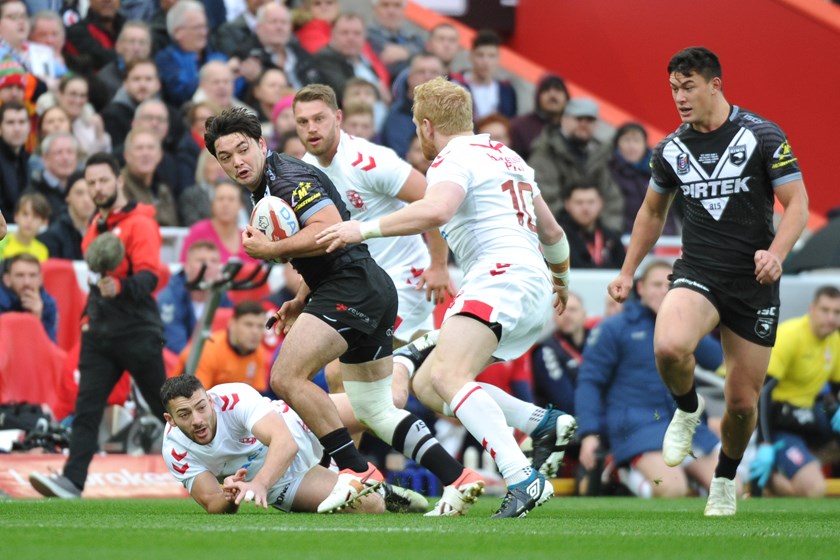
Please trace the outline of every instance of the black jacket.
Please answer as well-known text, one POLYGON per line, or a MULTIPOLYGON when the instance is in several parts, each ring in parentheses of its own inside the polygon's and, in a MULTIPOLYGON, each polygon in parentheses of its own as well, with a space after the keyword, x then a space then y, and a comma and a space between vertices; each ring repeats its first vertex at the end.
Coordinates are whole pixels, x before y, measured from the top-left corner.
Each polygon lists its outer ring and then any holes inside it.
POLYGON ((83 260, 83 255, 81 247, 82 237, 82 233, 76 229, 68 212, 66 210, 53 219, 48 229, 37 236, 37 239, 43 243, 48 249, 50 258, 57 258, 75 260, 83 260))
POLYGON ((0 210, 8 223, 14 223, 14 208, 21 195, 28 185, 28 171, 27 164, 29 155, 22 149, 15 153, 7 143, 0 138, 0 210))

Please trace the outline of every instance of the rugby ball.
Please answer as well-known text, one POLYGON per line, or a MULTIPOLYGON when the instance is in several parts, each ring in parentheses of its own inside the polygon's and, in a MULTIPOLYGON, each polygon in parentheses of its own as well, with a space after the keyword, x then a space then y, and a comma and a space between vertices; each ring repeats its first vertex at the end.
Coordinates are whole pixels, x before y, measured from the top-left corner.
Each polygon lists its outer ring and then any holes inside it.
MULTIPOLYGON (((275 196, 266 196, 259 200, 252 211, 250 218, 250 225, 263 233, 272 241, 278 241, 294 235, 300 230, 299 223, 292 207, 283 199, 275 196)), ((285 259, 278 259, 278 262, 289 262, 285 259)))

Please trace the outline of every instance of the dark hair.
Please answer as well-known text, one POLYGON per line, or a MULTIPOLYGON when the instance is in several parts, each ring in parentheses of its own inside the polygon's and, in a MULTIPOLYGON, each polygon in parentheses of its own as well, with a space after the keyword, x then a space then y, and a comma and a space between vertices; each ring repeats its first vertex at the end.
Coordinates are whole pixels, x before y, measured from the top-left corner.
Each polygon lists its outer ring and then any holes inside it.
POLYGON ((673 55, 669 62, 667 69, 669 75, 674 73, 678 73, 683 75, 688 76, 695 72, 703 76, 707 81, 716 77, 722 79, 722 72, 720 63, 716 54, 704 47, 688 47, 673 55))
POLYGON ((257 141, 262 137, 262 131, 259 119, 248 110, 242 107, 233 107, 223 111, 217 116, 209 118, 206 122, 206 131, 204 137, 206 148, 216 158, 215 141, 221 137, 236 133, 240 133, 257 141))
POLYGON ((348 90, 352 88, 362 86, 371 89, 374 93, 377 99, 379 99, 379 91, 375 84, 369 81, 362 78, 355 77, 348 79, 345 83, 343 91, 343 96, 346 96, 348 90))
POLYGON ((85 179, 83 170, 76 170, 71 173, 67 180, 66 185, 65 198, 72 188, 74 184, 80 180, 84 180, 85 179))
POLYGON ((15 206, 15 213, 19 212, 28 202, 34 214, 44 220, 48 221, 51 213, 51 207, 45 196, 36 192, 30 192, 20 196, 15 206))
POLYGON ((817 289, 814 295, 813 303, 816 303, 821 297, 825 297, 831 299, 840 298, 840 289, 832 285, 823 285, 817 289))
POLYGON ((6 112, 11 111, 27 111, 28 115, 28 111, 26 107, 23 103, 16 101, 9 101, 0 105, 0 121, 2 121, 4 117, 6 112))
POLYGON ((255 300, 250 300, 246 299, 241 301, 234 306, 233 318, 237 319, 244 315, 251 315, 256 314, 261 316, 265 314, 265 310, 261 304, 255 300))
POLYGON ((500 47, 502 42, 500 36, 495 31, 488 29, 483 29, 478 31, 473 40, 472 47, 472 51, 483 46, 489 46, 500 47))
POLYGON ((295 95, 293 102, 293 108, 299 102, 323 101, 331 110, 335 111, 339 110, 335 92, 330 86, 322 84, 310 84, 299 90, 295 95))
POLYGON ((172 400, 179 397, 190 398, 198 389, 205 389, 200 379, 193 375, 181 375, 175 377, 169 378, 164 382, 160 390, 160 397, 163 405, 168 411, 168 403, 172 400))
POLYGON ((83 81, 89 88, 89 81, 84 75, 80 74, 75 74, 71 72, 67 72, 59 81, 58 90, 62 93, 64 93, 66 88, 69 83, 75 80, 83 81))
POLYGON ((84 167, 85 171, 91 166, 105 164, 111 169, 115 177, 119 177, 120 173, 120 166, 119 162, 115 156, 106 152, 98 152, 91 155, 87 160, 84 167))
POLYGON ((641 133, 647 146, 648 137, 647 132, 641 124, 634 122, 629 122, 622 125, 617 129, 613 138, 613 147, 614 149, 618 147, 618 143, 620 138, 629 132, 633 131, 637 131, 641 133))
POLYGON ((41 267, 40 262, 37 257, 30 253, 20 253, 11 257, 7 258, 4 262, 0 262, 0 267, 4 274, 10 274, 13 265, 18 262, 25 262, 37 265, 40 272, 41 267))
POLYGON ((580 190, 587 190, 594 189, 602 199, 603 197, 599 189, 596 181, 581 180, 576 182, 571 183, 567 188, 563 196, 563 200, 569 200, 574 192, 580 190))
POLYGON ((285 151, 287 143, 291 140, 295 139, 300 140, 297 134, 296 130, 291 130, 284 133, 278 137, 277 142, 276 148, 278 152, 283 153, 290 155, 285 151))

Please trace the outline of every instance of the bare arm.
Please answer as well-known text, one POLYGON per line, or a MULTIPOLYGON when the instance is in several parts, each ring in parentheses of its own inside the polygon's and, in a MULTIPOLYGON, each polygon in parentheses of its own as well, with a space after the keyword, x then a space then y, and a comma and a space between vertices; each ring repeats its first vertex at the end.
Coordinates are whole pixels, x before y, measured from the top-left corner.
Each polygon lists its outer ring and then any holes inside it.
POLYGON ((262 443, 269 448, 263 465, 250 481, 239 481, 232 483, 240 490, 234 503, 239 505, 249 489, 254 492, 254 504, 268 508, 267 495, 269 490, 282 476, 288 469, 299 449, 281 415, 271 411, 253 425, 252 434, 262 443))
MULTIPOLYGON (((538 238, 543 247, 554 245, 562 240, 565 236, 565 232, 557 222, 543 198, 540 196, 534 199, 534 209, 536 220, 538 238)), ((553 287, 557 297, 555 307, 559 315, 563 312, 568 299, 569 284, 561 278, 570 270, 570 261, 568 257, 560 263, 547 262, 552 274, 553 287)))
MULTIPOLYGON (((417 287, 422 290, 425 286, 427 301, 443 302, 447 293, 454 296, 452 292, 447 263, 448 259, 448 247, 438 228, 431 228, 425 231, 426 242, 431 261, 430 266, 426 268, 417 287)), ((426 190, 426 181, 424 176, 413 168, 397 196, 399 200, 410 203, 416 202, 424 197, 426 190)))
POLYGON ((775 283, 780 278, 782 271, 782 263, 791 250, 807 224, 809 214, 807 193, 802 180, 794 180, 775 189, 775 194, 784 208, 784 212, 773 241, 768 249, 756 251, 755 258, 756 267, 755 271, 757 280, 763 284, 775 283))
POLYGON ((619 302, 625 302, 631 291, 635 272, 641 262, 653 247, 661 235, 670 206, 677 191, 667 194, 660 194, 649 186, 644 200, 637 214, 623 265, 619 274, 608 287, 608 292, 613 299, 619 302))
POLYGON ((232 513, 236 513, 238 509, 238 505, 226 498, 221 485, 210 472, 206 471, 196 476, 190 493, 194 500, 205 509, 207 513, 215 514, 232 513))

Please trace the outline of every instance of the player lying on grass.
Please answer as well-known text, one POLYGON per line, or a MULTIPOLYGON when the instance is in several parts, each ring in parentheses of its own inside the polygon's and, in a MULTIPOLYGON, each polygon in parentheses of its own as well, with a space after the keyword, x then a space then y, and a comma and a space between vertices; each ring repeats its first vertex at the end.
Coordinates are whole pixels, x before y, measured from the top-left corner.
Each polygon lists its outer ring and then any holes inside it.
MULTIPOLYGON (((162 451, 165 462, 173 476, 187 488, 194 500, 209 513, 235 513, 243 501, 251 501, 264 508, 271 506, 286 512, 316 512, 319 504, 334 490, 346 485, 348 494, 358 492, 360 498, 351 503, 347 511, 361 513, 382 513, 386 508, 390 511, 425 511, 429 503, 417 493, 385 484, 352 488, 357 481, 320 465, 323 449, 315 436, 292 409, 283 401, 270 401, 247 384, 237 383, 221 384, 207 390, 195 376, 180 376, 166 380, 161 389, 161 399, 166 410, 164 417, 167 422, 162 451)), ((363 429, 354 418, 345 396, 341 395, 337 406, 351 431, 363 429)))

